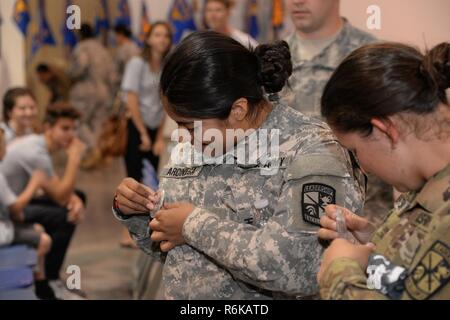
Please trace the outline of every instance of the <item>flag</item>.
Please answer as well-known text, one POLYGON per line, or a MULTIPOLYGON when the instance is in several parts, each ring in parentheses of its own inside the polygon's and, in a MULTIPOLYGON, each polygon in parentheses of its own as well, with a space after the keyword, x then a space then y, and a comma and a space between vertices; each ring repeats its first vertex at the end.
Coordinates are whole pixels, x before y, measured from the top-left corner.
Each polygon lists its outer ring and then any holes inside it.
MULTIPOLYGON (((67 19, 63 19, 63 24, 61 30, 62 30, 63 40, 64 46, 70 50, 71 50, 76 46, 77 42, 77 38, 73 30, 71 30, 67 27, 66 20, 67 19)), ((71 0, 66 0, 66 5, 64 8, 64 16, 66 16, 66 11, 69 6, 73 4, 71 0)))
POLYGON ((173 40, 175 44, 179 43, 182 39, 185 31, 196 31, 197 29, 194 18, 194 11, 191 5, 185 0, 174 0, 171 8, 169 14, 169 21, 174 29, 174 38, 173 40))
POLYGON ((37 32, 32 38, 32 55, 36 54, 39 49, 45 45, 50 45, 55 46, 56 42, 54 38, 45 15, 45 0, 39 0, 38 14, 39 24, 37 32))
POLYGON ((249 2, 248 17, 248 31, 251 36, 256 39, 259 35, 258 13, 258 4, 257 0, 250 0, 249 2))
POLYGON ((95 20, 95 34, 98 35, 100 34, 102 30, 108 30, 110 26, 109 21, 109 12, 108 5, 106 0, 100 0, 100 5, 98 6, 97 13, 95 20))
POLYGON ((272 0, 272 26, 275 31, 277 31, 283 28, 284 22, 284 7, 283 0, 272 0))
POLYGON ((142 14, 141 19, 140 32, 138 41, 140 46, 144 46, 145 40, 146 42, 146 37, 149 31, 150 31, 151 25, 147 10, 147 6, 146 5, 145 0, 142 3, 142 14))
POLYGON ((14 7, 13 18, 19 28, 24 36, 26 36, 29 23, 30 23, 30 14, 29 9, 28 0, 17 0, 15 3, 14 7))
POLYGON ((115 25, 123 25, 131 29, 131 22, 130 11, 129 7, 128 0, 119 0, 118 7, 119 16, 116 18, 115 25))

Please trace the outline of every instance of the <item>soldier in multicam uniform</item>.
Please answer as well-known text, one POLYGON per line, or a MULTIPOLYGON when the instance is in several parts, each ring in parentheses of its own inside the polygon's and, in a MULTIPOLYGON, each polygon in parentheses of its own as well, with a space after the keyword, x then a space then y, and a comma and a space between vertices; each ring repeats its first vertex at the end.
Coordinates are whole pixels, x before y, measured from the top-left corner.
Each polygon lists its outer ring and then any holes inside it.
MULTIPOLYGON (((167 299, 247 299, 304 298, 317 295, 318 288, 316 279, 322 248, 317 238, 319 220, 326 205, 336 203, 361 213, 364 200, 364 187, 357 169, 352 167, 349 154, 337 142, 327 126, 318 120, 313 120, 280 103, 273 94, 281 90, 291 71, 289 48, 285 42, 260 46, 253 52, 226 36, 210 31, 191 34, 168 58, 161 79, 161 90, 166 111, 180 126, 193 131, 194 120, 202 121, 203 128, 253 128, 257 130, 236 141, 236 146, 220 151, 200 164, 169 164, 162 174, 161 187, 166 192, 165 205, 152 221, 145 212, 153 208, 157 199, 152 190, 128 178, 119 186, 115 200, 115 216, 125 224, 141 249, 151 255, 164 257, 164 285, 167 299), (265 129, 270 136, 279 130, 279 155, 249 152, 267 142, 257 139, 265 129), (266 100, 261 85, 271 96, 271 102, 266 100), (245 158, 239 158, 237 150, 244 150, 245 158), (240 161, 253 157, 255 161, 240 161), (193 99, 187 99, 187 91, 193 99)), ((199 138, 203 144, 211 143, 204 132, 199 138)), ((194 154, 200 150, 190 147, 186 154, 194 154)), ((269 148, 278 142, 272 139, 267 143, 269 148)))
MULTIPOLYGON (((321 118, 320 109, 320 101, 324 87, 339 64, 354 50, 366 44, 372 43, 377 40, 373 35, 356 28, 340 15, 340 1, 316 0, 301 1, 295 0, 288 0, 286 5, 296 30, 286 39, 290 47, 293 64, 293 73, 281 95, 283 102, 310 117, 321 118)), ((370 176, 368 180, 368 184, 364 214, 374 223, 378 225, 384 217, 379 212, 387 212, 393 205, 393 191, 391 187, 377 178, 370 176)))
MULTIPOLYGON (((347 211, 346 220, 348 228, 358 236, 363 245, 355 245, 341 239, 333 241, 330 247, 325 251, 319 277, 322 297, 328 299, 450 299, 450 108, 449 101, 450 75, 450 43, 442 43, 424 55, 415 49, 404 45, 388 43, 364 47, 356 51, 343 62, 331 79, 325 90, 322 108, 322 113, 341 142, 358 153, 362 166, 406 193, 401 197, 380 227, 375 230, 366 219, 356 216, 347 211)), ((331 206, 326 209, 327 215, 321 218, 320 238, 330 240, 336 238, 334 223, 337 208, 331 206)))

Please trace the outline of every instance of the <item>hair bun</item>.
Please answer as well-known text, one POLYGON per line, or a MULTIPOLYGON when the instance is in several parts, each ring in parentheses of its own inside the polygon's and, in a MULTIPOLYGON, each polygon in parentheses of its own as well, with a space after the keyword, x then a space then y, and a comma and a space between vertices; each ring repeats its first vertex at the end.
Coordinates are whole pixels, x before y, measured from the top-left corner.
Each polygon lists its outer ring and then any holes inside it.
POLYGON ((289 45, 284 41, 278 41, 271 44, 266 44, 260 45, 254 50, 258 60, 260 68, 259 77, 260 83, 264 88, 267 93, 271 94, 280 92, 286 84, 287 81, 292 74, 293 70, 289 45))
POLYGON ((425 69, 422 71, 427 73, 440 90, 444 90, 450 88, 450 43, 445 42, 440 44, 435 47, 425 55, 422 68, 425 69))

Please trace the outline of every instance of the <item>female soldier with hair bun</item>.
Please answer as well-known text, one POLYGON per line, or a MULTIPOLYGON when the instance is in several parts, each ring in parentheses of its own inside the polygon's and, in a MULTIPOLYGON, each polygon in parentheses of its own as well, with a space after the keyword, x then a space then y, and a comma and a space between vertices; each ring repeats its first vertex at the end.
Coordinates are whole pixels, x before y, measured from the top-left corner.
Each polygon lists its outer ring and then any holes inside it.
MULTIPOLYGON (((448 89, 450 85, 450 43, 442 43, 424 55, 414 48, 397 43, 387 43, 365 46, 355 51, 339 66, 327 85, 322 100, 322 113, 341 143, 355 153, 363 169, 378 176, 404 193, 381 226, 375 232, 366 219, 356 216, 347 210, 344 215, 348 228, 359 238, 361 245, 353 244, 341 239, 335 240, 325 252, 319 276, 322 297, 330 299, 450 299, 450 110, 448 89)), ((336 206, 329 206, 321 220, 322 229, 318 232, 321 238, 331 240, 336 238, 336 206)))
POLYGON ((125 224, 141 249, 154 256, 166 251, 163 275, 166 298, 171 299, 270 299, 290 296, 305 298, 319 293, 316 279, 322 248, 317 239, 319 220, 326 204, 335 203, 360 213, 363 206, 364 191, 358 175, 353 169, 349 155, 337 142, 328 127, 280 103, 276 96, 293 72, 288 45, 283 41, 250 50, 231 38, 215 32, 207 31, 191 34, 168 56, 161 77, 162 101, 167 114, 189 133, 194 133, 194 138, 184 145, 191 154, 205 153, 223 137, 226 145, 217 148, 200 163, 180 163, 175 154, 161 176, 161 188, 165 190, 165 206, 151 219, 148 212, 154 209, 159 199, 155 192, 131 179, 125 179, 117 189, 114 210, 116 217, 125 224), (279 146, 279 153, 251 152, 266 144, 275 147, 279 146), (226 135, 227 130, 244 133, 236 136, 226 135), (262 140, 263 132, 278 138, 262 140), (207 133, 210 128, 218 134, 212 138, 207 133), (239 158, 239 150, 243 151, 244 158, 239 158), (199 123, 203 130, 197 135, 199 123))

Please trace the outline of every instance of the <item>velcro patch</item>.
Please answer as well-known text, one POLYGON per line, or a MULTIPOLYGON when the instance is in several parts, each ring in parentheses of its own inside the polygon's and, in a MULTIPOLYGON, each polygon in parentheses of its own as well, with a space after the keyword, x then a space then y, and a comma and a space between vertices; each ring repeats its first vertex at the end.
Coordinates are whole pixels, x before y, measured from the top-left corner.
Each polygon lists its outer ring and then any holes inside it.
POLYGON ((428 298, 434 294, 445 285, 447 284, 450 278, 450 248, 444 243, 440 241, 436 241, 428 251, 416 267, 406 281, 406 292, 414 299, 419 300, 423 300, 428 298))
POLYGON ((325 213, 325 207, 332 204, 336 204, 336 190, 330 186, 322 184, 316 183, 309 184, 304 184, 302 192, 302 213, 304 221, 310 223, 320 226, 320 219, 325 213))

